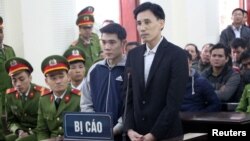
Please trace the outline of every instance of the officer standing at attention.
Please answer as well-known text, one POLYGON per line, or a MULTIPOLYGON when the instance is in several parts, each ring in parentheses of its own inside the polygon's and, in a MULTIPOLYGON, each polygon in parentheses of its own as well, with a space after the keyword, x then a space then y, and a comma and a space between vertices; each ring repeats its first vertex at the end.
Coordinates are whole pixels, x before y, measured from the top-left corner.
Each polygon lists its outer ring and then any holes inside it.
POLYGON ((15 57, 15 53, 12 47, 11 47, 7 45, 3 44, 4 35, 3 30, 3 20, 1 16, 0 17, 0 79, 1 77, 0 84, 0 100, 2 100, 1 102, 0 109, 0 113, 4 114, 5 108, 4 102, 5 96, 4 94, 6 90, 7 89, 12 87, 10 78, 4 68, 5 61, 13 57, 15 57))
POLYGON ((47 89, 42 87, 35 84, 31 83, 32 78, 31 73, 34 71, 30 63, 24 59, 16 57, 6 60, 5 68, 11 78, 13 88, 7 89, 5 98, 6 101, 5 106, 6 104, 7 121, 8 127, 12 134, 7 135, 6 138, 7 141, 35 141, 36 139, 35 130, 37 122, 38 108, 38 104, 40 97, 41 93, 45 91, 50 91, 47 89))
POLYGON ((71 81, 70 83, 72 88, 78 89, 83 95, 85 90, 86 92, 86 84, 85 86, 86 80, 84 75, 85 73, 85 56, 83 50, 80 48, 76 47, 74 48, 69 48, 68 51, 67 49, 63 55, 67 60, 69 64, 70 67, 69 72, 69 76, 71 81))
POLYGON ((78 13, 78 17, 76 23, 76 24, 79 28, 79 36, 78 40, 72 43, 70 47, 77 47, 82 48, 86 56, 85 59, 86 75, 88 71, 88 70, 94 62, 100 58, 99 55, 99 53, 101 50, 98 34, 93 33, 94 15, 93 17, 94 8, 90 6, 89 6, 85 8, 78 13))
POLYGON ((63 123, 63 118, 64 112, 76 112, 80 111, 80 90, 72 89, 69 84, 70 79, 68 73, 69 65, 66 59, 62 56, 57 55, 53 55, 44 59, 41 66, 41 69, 45 76, 45 80, 46 84, 50 87, 51 91, 46 93, 43 93, 40 98, 38 114, 37 133, 37 140, 43 140, 52 139, 61 140, 64 134, 63 123))

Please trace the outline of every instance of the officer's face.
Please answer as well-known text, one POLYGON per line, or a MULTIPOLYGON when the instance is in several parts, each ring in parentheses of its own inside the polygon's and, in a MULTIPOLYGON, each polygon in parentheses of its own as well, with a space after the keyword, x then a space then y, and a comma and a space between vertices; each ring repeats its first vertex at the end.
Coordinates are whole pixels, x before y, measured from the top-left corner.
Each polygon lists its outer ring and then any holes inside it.
POLYGON ((29 72, 23 71, 19 72, 18 72, 11 76, 12 84, 16 90, 20 93, 25 94, 28 90, 32 79, 30 74, 27 73, 29 72))
POLYGON ((3 30, 4 29, 0 28, 0 44, 2 44, 4 36, 3 30))
POLYGON ((79 26, 79 28, 80 36, 81 36, 86 39, 90 39, 92 33, 93 27, 91 26, 79 26))
POLYGON ((137 24, 137 29, 144 43, 147 43, 151 46, 155 46, 159 40, 161 36, 161 30, 163 29, 165 21, 161 19, 159 19, 149 10, 147 10, 139 13, 136 18, 137 24))
POLYGON ((78 83, 76 82, 81 82, 83 80, 85 71, 85 67, 83 63, 84 62, 78 62, 70 64, 69 74, 71 81, 75 82, 78 83))
POLYGON ((122 49, 124 46, 126 42, 125 40, 121 41, 122 40, 118 39, 117 34, 115 34, 103 33, 101 36, 101 43, 105 56, 108 60, 115 60, 120 57, 122 56, 122 49))
POLYGON ((64 93, 63 92, 67 89, 68 84, 70 80, 68 74, 65 70, 57 70, 59 71, 48 72, 50 73, 46 74, 45 82, 56 95, 60 95, 64 93))

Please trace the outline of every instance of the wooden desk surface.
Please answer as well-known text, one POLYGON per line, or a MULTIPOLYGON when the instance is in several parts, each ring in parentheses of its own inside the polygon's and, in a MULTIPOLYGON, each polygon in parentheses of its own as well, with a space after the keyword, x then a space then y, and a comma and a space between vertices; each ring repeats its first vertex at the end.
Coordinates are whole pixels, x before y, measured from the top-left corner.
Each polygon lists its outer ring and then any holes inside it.
POLYGON ((180 114, 182 121, 187 122, 198 122, 211 123, 228 124, 246 124, 250 124, 250 114, 243 113, 237 112, 215 112, 209 113, 191 112, 181 112, 180 114))

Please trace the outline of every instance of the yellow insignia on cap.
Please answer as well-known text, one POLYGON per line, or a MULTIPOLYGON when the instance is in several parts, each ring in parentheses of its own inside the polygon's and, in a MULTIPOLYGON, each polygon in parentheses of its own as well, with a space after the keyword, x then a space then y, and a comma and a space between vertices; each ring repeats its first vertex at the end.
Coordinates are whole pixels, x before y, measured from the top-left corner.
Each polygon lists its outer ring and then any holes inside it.
POLYGON ((79 51, 77 50, 72 50, 72 54, 73 56, 77 56, 80 55, 79 51))
POLYGON ((57 65, 57 60, 55 59, 51 59, 49 62, 49 66, 53 66, 57 65))
POLYGON ((12 60, 11 62, 10 60, 10 66, 12 67, 17 65, 17 61, 16 60, 12 60))
POLYGON ((83 19, 85 21, 89 21, 90 20, 89 16, 84 16, 83 19))

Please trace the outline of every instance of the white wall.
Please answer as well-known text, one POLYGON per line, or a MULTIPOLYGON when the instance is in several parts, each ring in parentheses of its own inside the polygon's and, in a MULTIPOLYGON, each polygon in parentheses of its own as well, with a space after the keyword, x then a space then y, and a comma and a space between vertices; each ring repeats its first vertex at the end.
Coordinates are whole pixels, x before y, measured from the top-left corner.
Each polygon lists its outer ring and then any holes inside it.
POLYGON ((164 10, 166 17, 166 23, 164 31, 163 29, 163 34, 169 41, 174 43, 184 48, 185 44, 192 42, 196 44, 201 49, 202 45, 208 42, 216 43, 218 41, 219 33, 219 26, 218 22, 219 18, 218 13, 218 0, 141 0, 141 3, 148 1, 155 3, 160 4, 164 10))

